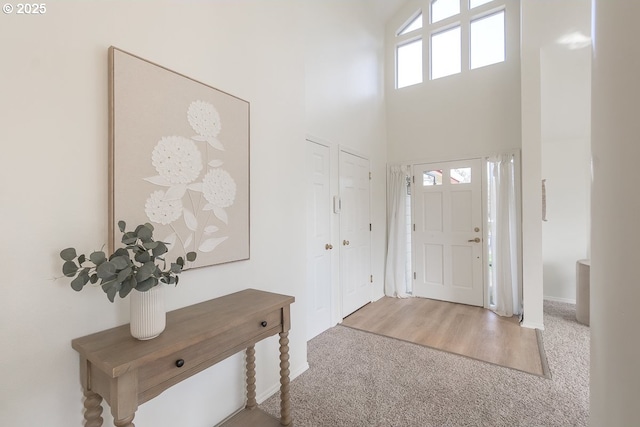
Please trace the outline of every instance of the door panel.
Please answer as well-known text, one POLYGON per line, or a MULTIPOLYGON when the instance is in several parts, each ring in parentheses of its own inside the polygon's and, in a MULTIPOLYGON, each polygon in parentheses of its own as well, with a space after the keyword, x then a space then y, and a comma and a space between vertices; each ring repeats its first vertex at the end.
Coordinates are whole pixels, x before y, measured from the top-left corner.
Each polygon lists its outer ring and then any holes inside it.
POLYGON ((332 267, 331 250, 326 246, 331 244, 331 208, 330 185, 330 148, 307 140, 307 171, 308 175, 307 184, 307 243, 307 336, 308 340, 331 327, 331 285, 332 267))
POLYGON ((473 159, 461 161, 415 165, 412 192, 415 201, 413 214, 414 222, 413 242, 414 280, 414 294, 418 296, 480 306, 484 304, 483 263, 481 181, 481 159, 473 159))
POLYGON ((345 317, 371 301, 370 264, 370 216, 369 163, 367 159, 340 150, 340 194, 341 202, 340 225, 340 270, 342 294, 342 316, 345 317))

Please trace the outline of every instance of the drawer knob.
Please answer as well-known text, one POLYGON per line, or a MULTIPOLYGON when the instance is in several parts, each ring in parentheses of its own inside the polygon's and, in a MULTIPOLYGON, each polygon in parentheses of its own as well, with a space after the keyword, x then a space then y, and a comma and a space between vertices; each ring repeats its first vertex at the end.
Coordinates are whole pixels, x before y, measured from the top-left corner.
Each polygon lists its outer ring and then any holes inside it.
POLYGON ((266 327, 267 325, 267 321, 262 321, 261 324, 262 327, 266 327))
POLYGON ((178 368, 182 368, 180 367, 184 366, 184 362, 185 363, 184 359, 178 359, 175 363, 175 364, 178 368))

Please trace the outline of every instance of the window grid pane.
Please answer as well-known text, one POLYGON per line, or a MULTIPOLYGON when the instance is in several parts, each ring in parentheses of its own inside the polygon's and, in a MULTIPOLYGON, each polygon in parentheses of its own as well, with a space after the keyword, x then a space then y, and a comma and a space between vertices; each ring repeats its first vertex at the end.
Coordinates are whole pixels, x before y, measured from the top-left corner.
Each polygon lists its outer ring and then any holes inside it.
POLYGON ((471 167, 461 168, 450 169, 450 178, 452 184, 460 184, 471 183, 471 167))
POLYGON ((422 82, 423 71, 422 70, 422 39, 418 39, 418 40, 398 46, 397 51, 397 87, 400 88, 416 84, 422 82))
POLYGON ((505 61, 505 16, 503 11, 472 21, 470 25, 470 68, 473 69, 505 61))
POLYGON ((460 0, 431 0, 431 23, 437 22, 460 13, 460 0))
POLYGON ((469 0, 469 8, 472 9, 474 8, 490 2, 494 0, 469 0))
POLYGON ((423 186, 431 186, 442 185, 443 181, 443 170, 433 170, 431 171, 427 171, 423 172, 423 186))
POLYGON ((436 79, 461 72, 461 28, 458 26, 431 36, 431 79, 436 79))
POLYGON ((421 13, 417 16, 404 27, 398 34, 399 35, 403 35, 415 30, 422 28, 423 24, 423 22, 422 13, 421 13))

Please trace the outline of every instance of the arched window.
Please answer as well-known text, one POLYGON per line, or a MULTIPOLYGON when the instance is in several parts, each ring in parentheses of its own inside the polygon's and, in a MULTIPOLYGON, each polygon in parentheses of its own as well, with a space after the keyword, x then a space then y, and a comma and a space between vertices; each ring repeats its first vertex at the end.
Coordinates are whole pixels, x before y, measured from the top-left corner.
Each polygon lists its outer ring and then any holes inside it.
POLYGON ((396 32, 396 87, 401 88, 423 82, 425 68, 428 72, 428 79, 432 80, 502 62, 506 59, 506 0, 424 0, 426 7, 413 13, 396 32), (428 12, 427 22, 423 24, 423 10, 428 12), (428 66, 424 66, 424 58, 428 58, 428 66), (423 40, 428 40, 428 44, 423 46, 423 40))

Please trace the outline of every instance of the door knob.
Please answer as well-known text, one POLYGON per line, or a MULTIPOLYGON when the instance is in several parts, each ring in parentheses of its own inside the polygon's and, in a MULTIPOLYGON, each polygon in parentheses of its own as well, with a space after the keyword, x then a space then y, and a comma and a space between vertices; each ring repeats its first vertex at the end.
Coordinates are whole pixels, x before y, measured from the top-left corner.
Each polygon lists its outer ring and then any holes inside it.
POLYGON ((333 246, 331 244, 327 243, 325 246, 326 251, 327 250, 329 250, 333 249, 333 246))
POLYGON ((343 245, 345 245, 345 246, 350 244, 351 243, 347 240, 343 240, 343 245))
POLYGON ((467 241, 469 242, 473 242, 477 243, 481 242, 481 239, 478 237, 475 238, 467 241))

